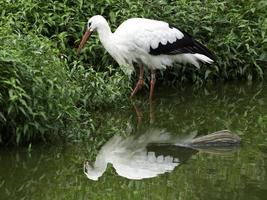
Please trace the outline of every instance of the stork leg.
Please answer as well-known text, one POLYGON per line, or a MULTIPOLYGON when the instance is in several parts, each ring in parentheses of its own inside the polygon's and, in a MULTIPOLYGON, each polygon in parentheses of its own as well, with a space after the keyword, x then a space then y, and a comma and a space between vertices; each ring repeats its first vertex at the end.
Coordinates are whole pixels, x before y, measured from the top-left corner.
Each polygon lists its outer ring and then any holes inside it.
POLYGON ((141 110, 138 108, 134 102, 135 101, 131 101, 133 106, 134 106, 135 111, 137 116, 137 121, 138 119, 137 124, 137 129, 139 132, 142 122, 143 114, 141 110))
POLYGON ((131 94, 130 98, 134 97, 134 95, 138 92, 136 91, 140 90, 144 83, 144 77, 143 79, 144 73, 144 69, 143 65, 140 65, 140 68, 139 79, 134 89, 131 94))
POLYGON ((149 99, 152 100, 153 98, 154 91, 155 81, 156 83, 155 70, 153 69, 151 70, 151 74, 150 89, 150 94, 149 99))
POLYGON ((155 102, 151 99, 149 99, 149 111, 150 123, 151 125, 154 124, 155 118, 155 102))

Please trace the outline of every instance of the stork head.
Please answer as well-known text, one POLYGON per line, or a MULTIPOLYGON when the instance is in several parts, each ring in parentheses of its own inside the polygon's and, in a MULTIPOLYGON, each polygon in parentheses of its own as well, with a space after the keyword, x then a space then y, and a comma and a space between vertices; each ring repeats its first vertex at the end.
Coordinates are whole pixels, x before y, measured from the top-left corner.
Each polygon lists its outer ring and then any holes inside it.
POLYGON ((85 161, 84 164, 84 173, 87 177, 88 178, 92 180, 97 181, 99 177, 104 173, 102 172, 100 172, 96 169, 94 167, 89 161, 85 161))
POLYGON ((79 55, 81 50, 90 37, 90 36, 92 33, 93 32, 106 27, 108 26, 108 24, 106 20, 103 16, 99 15, 95 15, 88 20, 87 25, 87 29, 83 36, 77 51, 77 55, 79 55))

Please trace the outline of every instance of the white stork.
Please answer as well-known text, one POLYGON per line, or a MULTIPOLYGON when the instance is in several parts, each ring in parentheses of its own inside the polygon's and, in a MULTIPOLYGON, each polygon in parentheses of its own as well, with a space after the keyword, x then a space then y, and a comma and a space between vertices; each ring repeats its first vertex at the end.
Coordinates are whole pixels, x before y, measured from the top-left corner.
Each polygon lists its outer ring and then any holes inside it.
POLYGON ((164 69, 176 62, 193 64, 194 66, 199 67, 199 62, 206 63, 212 63, 214 59, 213 54, 203 45, 198 42, 187 33, 176 28, 165 22, 142 18, 132 18, 124 21, 113 34, 106 20, 103 16, 97 15, 89 18, 87 25, 87 29, 80 43, 77 53, 78 55, 93 31, 97 31, 99 35, 100 40, 104 47, 122 68, 129 75, 134 71, 134 63, 137 63, 140 67, 139 79, 134 89, 131 94, 132 98, 143 84, 144 66, 145 64, 151 72, 150 91, 150 99, 152 99, 155 82, 155 69, 164 69))

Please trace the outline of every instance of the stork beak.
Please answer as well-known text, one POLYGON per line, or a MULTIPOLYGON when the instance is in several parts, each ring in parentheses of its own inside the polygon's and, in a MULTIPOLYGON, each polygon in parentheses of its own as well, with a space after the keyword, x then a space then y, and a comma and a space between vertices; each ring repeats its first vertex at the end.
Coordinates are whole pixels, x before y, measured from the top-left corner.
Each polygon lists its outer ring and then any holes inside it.
POLYGON ((84 34, 80 43, 77 51, 77 55, 79 55, 81 51, 81 50, 84 46, 85 44, 88 40, 89 39, 92 32, 89 30, 87 30, 84 34))

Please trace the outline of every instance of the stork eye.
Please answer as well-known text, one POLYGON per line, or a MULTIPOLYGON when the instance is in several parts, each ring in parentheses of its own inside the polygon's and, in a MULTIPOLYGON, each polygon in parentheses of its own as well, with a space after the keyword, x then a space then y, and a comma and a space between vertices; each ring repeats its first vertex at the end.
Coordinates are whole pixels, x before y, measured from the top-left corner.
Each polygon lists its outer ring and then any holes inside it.
POLYGON ((91 27, 91 24, 93 23, 89 22, 88 25, 88 27, 91 27))

